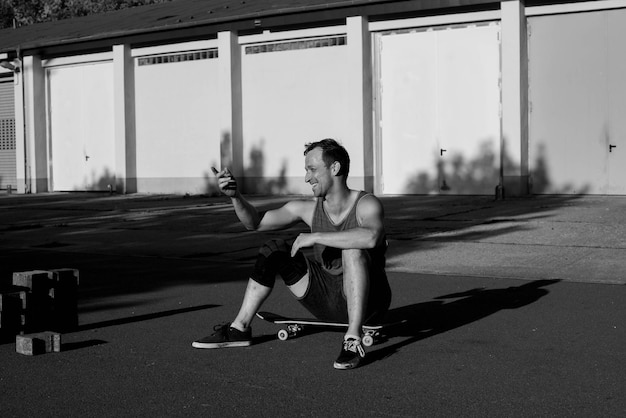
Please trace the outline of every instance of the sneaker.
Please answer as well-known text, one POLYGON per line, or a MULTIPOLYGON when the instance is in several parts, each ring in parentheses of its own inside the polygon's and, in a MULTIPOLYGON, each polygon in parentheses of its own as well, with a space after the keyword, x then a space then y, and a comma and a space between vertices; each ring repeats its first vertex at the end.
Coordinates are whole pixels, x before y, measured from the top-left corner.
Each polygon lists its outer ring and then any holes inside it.
POLYGON ((343 341, 342 349, 338 358, 334 363, 334 368, 344 370, 358 367, 364 359, 365 353, 360 339, 350 338, 343 341))
POLYGON ((243 347, 251 345, 251 328, 244 332, 238 330, 230 326, 232 324, 230 323, 216 325, 214 328, 214 333, 210 336, 205 337, 192 343, 193 348, 215 348, 238 347, 243 347))

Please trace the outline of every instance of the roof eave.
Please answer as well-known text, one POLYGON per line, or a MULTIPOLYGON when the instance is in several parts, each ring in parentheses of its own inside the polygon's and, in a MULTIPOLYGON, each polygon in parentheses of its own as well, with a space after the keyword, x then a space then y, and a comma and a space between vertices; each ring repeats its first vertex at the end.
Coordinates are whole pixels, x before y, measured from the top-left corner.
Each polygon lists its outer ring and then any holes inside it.
POLYGON ((348 17, 361 15, 374 19, 412 15, 455 13, 468 10, 491 10, 500 8, 500 1, 492 0, 407 0, 394 2, 384 1, 365 4, 351 1, 335 3, 331 7, 315 6, 303 6, 291 9, 249 13, 244 15, 219 17, 210 19, 181 21, 179 20, 161 25, 129 30, 121 30, 99 33, 87 36, 29 42, 0 50, 0 52, 12 53, 21 50, 21 55, 37 55, 50 56, 111 49, 113 45, 122 43, 140 45, 181 42, 187 40, 207 38, 222 31, 251 32, 292 26, 296 27, 314 24, 325 24, 342 21, 348 17))

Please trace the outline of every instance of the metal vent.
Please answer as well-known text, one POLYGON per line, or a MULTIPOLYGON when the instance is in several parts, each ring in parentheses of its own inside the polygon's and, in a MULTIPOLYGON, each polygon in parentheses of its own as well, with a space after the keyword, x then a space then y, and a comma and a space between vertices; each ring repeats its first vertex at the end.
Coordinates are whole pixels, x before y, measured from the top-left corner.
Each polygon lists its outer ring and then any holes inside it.
POLYGON ((15 150, 16 146, 15 131, 15 119, 0 119, 0 150, 15 150))
POLYGON ((303 40, 271 43, 246 46, 245 51, 246 54, 255 54, 264 53, 285 51, 327 47, 342 46, 347 44, 347 36, 334 36, 330 37, 303 40))
POLYGON ((139 58, 138 63, 139 66, 171 63, 176 63, 190 61, 202 60, 218 58, 218 52, 217 48, 207 49, 208 50, 190 52, 171 54, 156 55, 139 58))

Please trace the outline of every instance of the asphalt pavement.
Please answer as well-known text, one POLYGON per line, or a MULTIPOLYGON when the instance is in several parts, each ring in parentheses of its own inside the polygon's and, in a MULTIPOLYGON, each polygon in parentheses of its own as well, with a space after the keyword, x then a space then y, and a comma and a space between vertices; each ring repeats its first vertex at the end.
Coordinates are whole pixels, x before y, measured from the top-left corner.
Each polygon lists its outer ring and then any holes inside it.
MULTIPOLYGON (((277 325, 254 321, 254 345, 244 349, 198 350, 190 347, 193 340, 211 333, 214 324, 233 319, 259 244, 271 237, 290 237, 304 228, 268 233, 245 232, 224 197, 157 195, 115 195, 92 193, 53 193, 33 195, 0 195, 0 287, 10 285, 12 273, 39 269, 76 268, 80 273, 78 330, 62 334, 62 352, 31 356, 16 353, 13 339, 0 344, 0 416, 4 417, 275 416, 525 417, 530 416, 626 417, 626 255, 626 197, 559 196, 496 200, 490 197, 415 196, 383 197, 389 243, 388 272, 394 296, 389 317, 408 321, 402 326, 389 331, 385 339, 367 350, 367 364, 353 371, 334 371, 332 364, 340 349, 341 332, 316 332, 283 342, 276 339, 277 325)), ((263 309, 287 315, 307 314, 279 283, 263 309)), ((261 209, 269 209, 295 197, 250 197, 261 209)))

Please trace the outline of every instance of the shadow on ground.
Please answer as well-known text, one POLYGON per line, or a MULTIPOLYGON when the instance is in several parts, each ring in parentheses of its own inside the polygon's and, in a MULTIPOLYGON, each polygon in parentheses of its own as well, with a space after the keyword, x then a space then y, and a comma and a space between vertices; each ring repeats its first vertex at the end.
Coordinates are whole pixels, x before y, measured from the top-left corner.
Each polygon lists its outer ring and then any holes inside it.
POLYGON ((389 357, 405 346, 449 331, 483 319, 500 311, 508 309, 517 309, 532 304, 549 293, 545 287, 558 283, 560 280, 537 280, 518 286, 496 289, 475 288, 464 292, 436 297, 434 301, 425 302, 391 309, 388 313, 385 322, 392 323, 404 321, 402 324, 389 329, 384 338, 407 337, 401 341, 368 353, 368 362, 373 362, 389 357))
MULTIPOLYGON (((0 222, 0 285, 10 284, 12 272, 71 267, 81 270, 80 302, 97 303, 100 310, 113 309, 121 296, 127 297, 189 284, 223 283, 246 280, 253 265, 258 246, 268 239, 277 237, 290 238, 305 230, 302 226, 288 230, 269 233, 249 233, 241 225, 224 197, 188 196, 120 196, 98 193, 61 193, 44 196, 36 195, 6 196, 0 200, 0 208, 4 214, 0 222), (174 248, 173 243, 184 243, 174 248)), ((426 239, 435 232, 454 232, 454 242, 472 241, 510 234, 543 224, 535 221, 553 216, 553 211, 570 204, 578 196, 566 196, 499 201, 487 196, 386 196, 382 198, 386 213, 387 238, 392 241, 395 255, 449 245, 445 239, 426 239), (501 222, 503 228, 487 228, 478 232, 469 228, 483 224, 496 224, 501 222), (403 246, 403 241, 413 241, 411 246, 403 246)), ((251 201, 263 211, 278 207, 292 199, 309 199, 302 196, 280 197, 252 196, 251 201)))
POLYGON ((115 319, 92 323, 81 325, 78 327, 77 331, 83 331, 103 328, 105 327, 122 325, 139 322, 161 318, 187 313, 192 312, 214 308, 221 305, 207 304, 204 305, 158 312, 115 319))
MULTIPOLYGON (((545 224, 542 220, 549 220, 558 209, 571 205, 583 196, 567 195, 569 196, 531 197, 499 200, 486 196, 386 196, 381 198, 385 209, 385 221, 387 236, 394 253, 400 255, 422 249, 434 249, 444 247, 451 241, 458 242, 473 242, 492 239, 538 228, 545 224), (434 234, 448 233, 448 238, 432 237, 434 234), (411 241, 411 245, 403 246, 403 242, 411 241), (475 227, 489 225, 477 231, 475 227)), ((393 264, 388 262, 387 268, 394 268, 393 264)))

